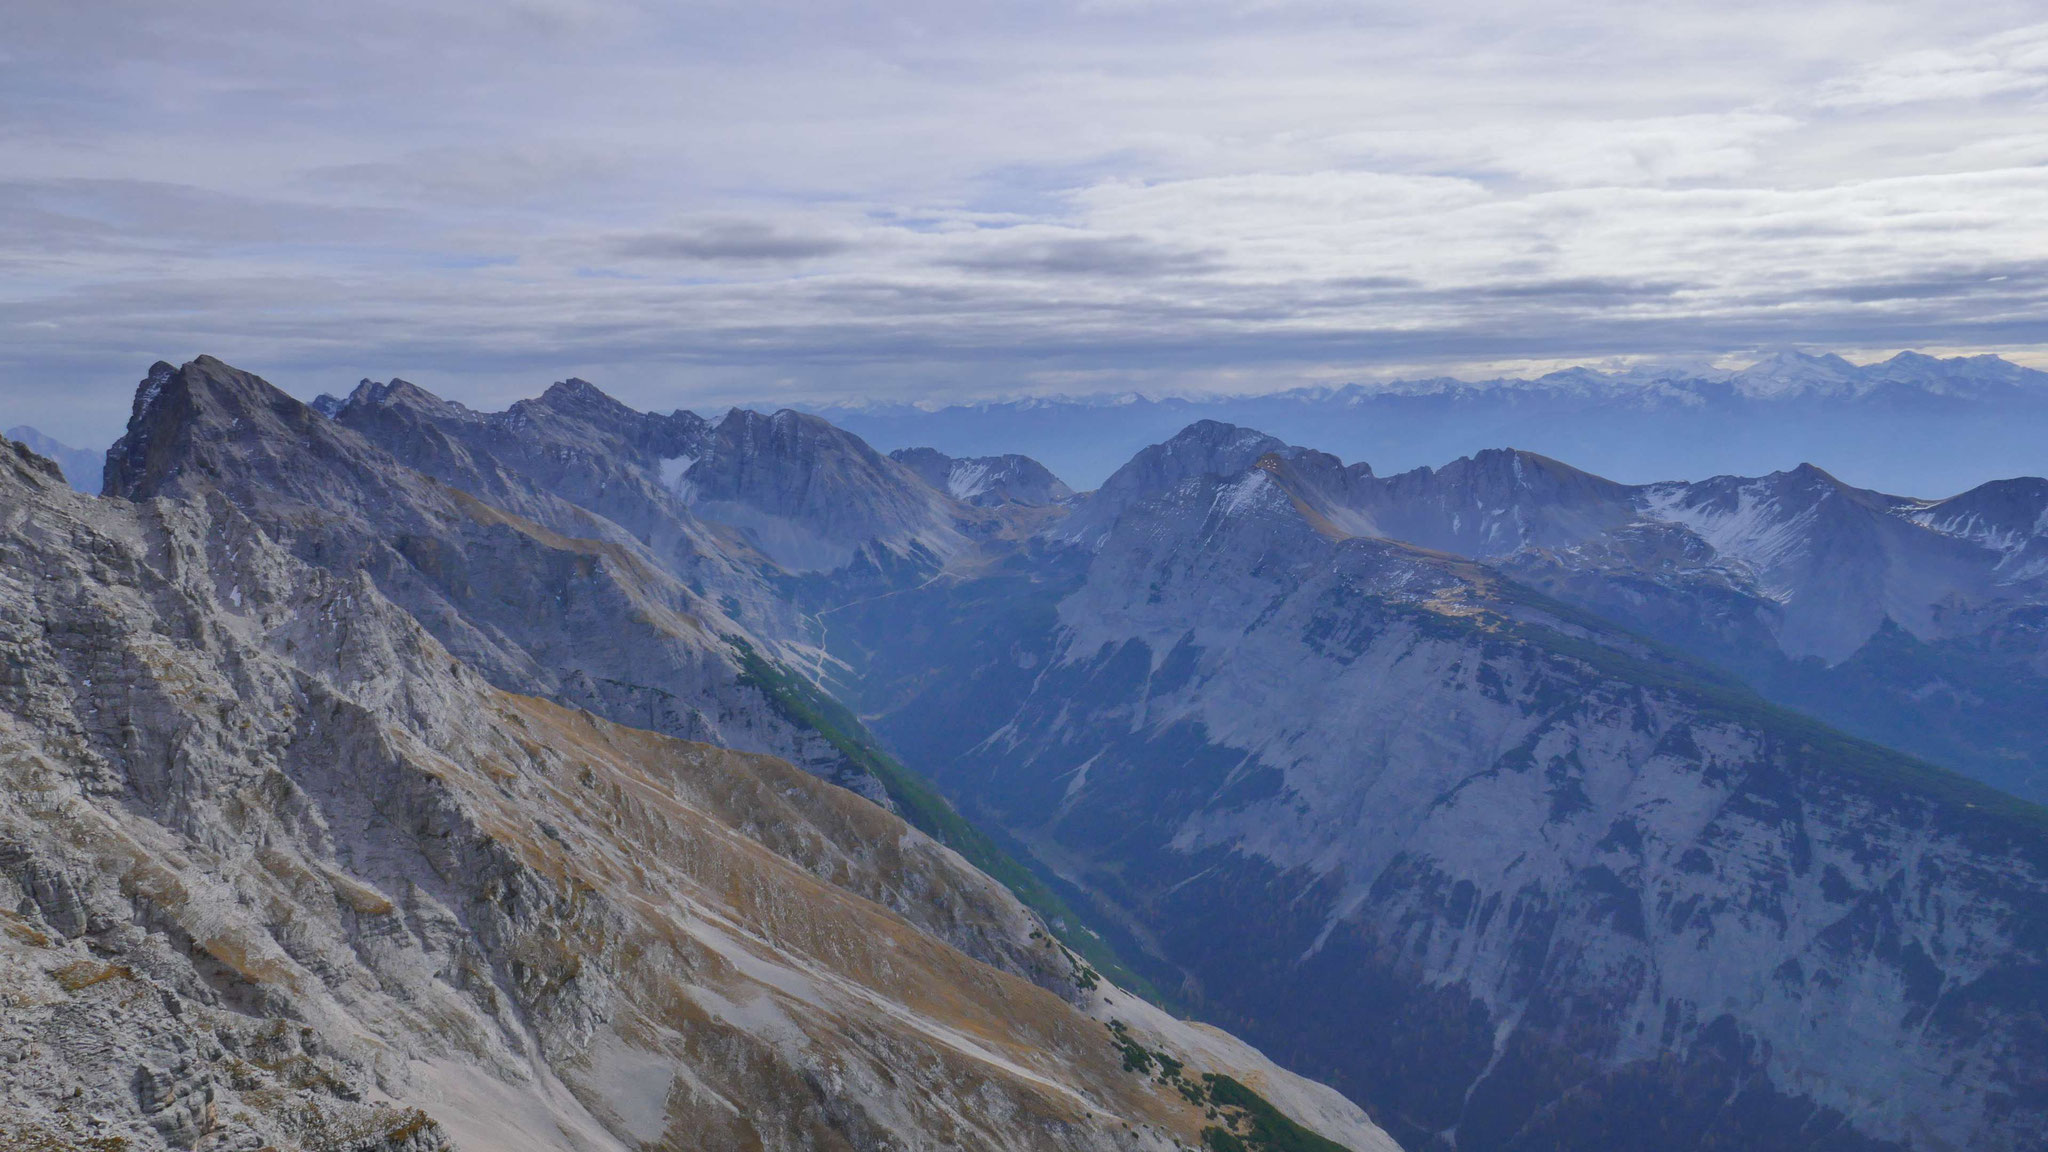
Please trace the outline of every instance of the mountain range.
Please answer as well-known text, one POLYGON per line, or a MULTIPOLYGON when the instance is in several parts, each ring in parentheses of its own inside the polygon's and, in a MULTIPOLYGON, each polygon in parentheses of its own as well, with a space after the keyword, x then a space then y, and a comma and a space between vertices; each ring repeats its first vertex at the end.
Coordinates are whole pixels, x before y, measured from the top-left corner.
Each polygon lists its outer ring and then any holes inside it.
MULTIPOLYGON (((1997 546, 1960 510, 1995 504, 2037 538, 2040 505, 2009 506, 2002 486, 1943 502, 1883 502, 1807 470, 1765 479, 1635 489, 1509 451, 1387 478, 1252 431, 1206 422, 1138 455, 1054 529, 1043 552, 836 612, 833 645, 848 667, 840 686, 904 756, 1074 884, 1141 970, 1292 1065, 1344 1088, 1409 1148, 2027 1147, 2041 1132, 2034 1050, 2048 997, 2040 936, 2047 826, 2040 808, 1771 704, 1734 674, 1641 629, 1675 611, 1807 666, 1910 627, 1977 649, 2038 684, 2040 590, 2004 535, 1997 546), (1932 583, 1967 573, 1961 592, 1926 602, 1932 583), (1547 593, 1525 571, 1584 577, 1547 593)), ((1878 690, 1933 699, 1906 668, 1878 690)))
POLYGON ((0 1142, 11 1148, 478 1149, 1012 1148, 1177 1149, 1229 1139, 1247 1147, 1392 1148, 1356 1106, 1223 1034, 1179 1021, 1114 985, 1008 888, 896 813, 923 821, 975 853, 950 810, 900 776, 779 667, 715 591, 748 594, 749 557, 656 487, 623 484, 638 462, 573 453, 603 435, 644 435, 647 454, 673 450, 675 424, 632 420, 585 388, 565 387, 507 420, 476 420, 405 387, 375 390, 373 428, 475 491, 402 463, 367 436, 216 360, 154 367, 139 389, 127 433, 107 455, 103 498, 71 492, 52 463, 10 441, 0 473, 0 729, 0 978, 9 1008, 0 1025, 0 1142), (533 429, 524 455, 485 448, 505 425, 533 429), (643 517, 640 537, 561 492, 643 517))
POLYGON ((1237 424, 1392 470, 1408 470, 1512 443, 1632 483, 1765 472, 1802 460, 1819 461, 1858 484, 1892 491, 1955 492, 2004 475, 2048 473, 2048 458, 2035 431, 2048 416, 2048 374, 1989 355, 1943 359, 1910 351, 1860 366, 1837 355, 1785 351, 1735 370, 1696 366, 1642 366, 1614 372, 1578 366, 1537 376, 1470 381, 1441 377, 1221 395, 1151 398, 1133 392, 928 406, 883 402, 845 402, 808 409, 886 449, 928 446, 960 456, 1026 453, 1079 487, 1097 486, 1137 451, 1202 418, 1237 424))
POLYGON ((7 439, 20 443, 59 466, 67 482, 81 491, 97 494, 104 454, 92 450, 71 448, 31 426, 19 425, 6 430, 7 439))
MULTIPOLYGON (((1522 449, 1383 473, 1242 423, 1185 420, 1079 494, 1036 458, 1028 418, 1015 444, 903 443, 884 454, 845 421, 800 412, 640 413, 577 379, 499 412, 477 412, 395 379, 306 403, 206 357, 149 371, 96 500, 64 490, 46 461, 14 445, 3 515, 10 788, 0 800, 0 876, 13 886, 1 974, 15 996, 0 1124, 47 1139, 333 1147, 986 1147, 1426 1150, 2031 1149, 2048 1137, 2048 907, 2048 716, 2048 481, 1999 479, 1945 499, 1886 496, 1809 465, 1762 475, 1620 483, 1522 449)), ((2003 363, 1903 357, 1877 369, 1795 357, 1642 402, 1644 412, 1848 397, 1877 408, 2032 402, 2033 376, 2003 363)), ((1641 385, 1593 375, 1540 386, 1587 400, 1641 385)), ((1417 404, 1460 403, 1447 384, 1404 390, 1417 404)), ((1295 396, 1310 423, 1346 400, 1295 396)))

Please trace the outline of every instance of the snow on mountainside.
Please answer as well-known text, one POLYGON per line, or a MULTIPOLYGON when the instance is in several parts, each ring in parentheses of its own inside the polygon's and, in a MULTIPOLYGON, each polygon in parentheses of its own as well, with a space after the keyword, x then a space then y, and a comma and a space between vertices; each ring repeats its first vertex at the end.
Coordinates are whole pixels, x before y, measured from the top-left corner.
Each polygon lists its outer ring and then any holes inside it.
POLYGON ((1012 454, 999 456, 956 459, 929 448, 908 448, 890 452, 890 458, 912 469, 926 484, 959 500, 981 506, 997 506, 1008 503, 1043 505, 1059 503, 1073 496, 1072 490, 1043 466, 1028 457, 1012 454))
POLYGON ((1997 571, 2001 583, 2018 584, 2048 578, 2048 481, 2037 477, 1992 482, 1950 499, 1922 503, 1905 512, 1908 518, 1931 529, 1981 545, 2004 556, 1997 571))
MULTIPOLYGON (((1916 392, 1945 397, 1994 398, 2013 393, 2048 393, 2048 372, 2019 365, 1992 354, 1944 359, 1906 350, 1886 359, 1858 365, 1837 354, 1784 350, 1737 368, 1647 365, 1609 370, 1579 366, 1531 376, 1503 376, 1472 379, 1445 376, 1400 378, 1376 383, 1302 387, 1275 392, 1197 395, 1174 398, 1192 404, 1278 398, 1310 405, 1354 405, 1375 395, 1483 394, 1491 392, 1550 393, 1600 399, 1696 405, 1730 393, 1762 399, 1849 398, 1916 392)), ((954 407, 1038 411, 1056 408, 1120 409, 1162 402, 1138 393, 1121 392, 1098 394, 1064 394, 1005 401, 984 401, 954 407)), ((817 411, 826 416, 853 416, 906 409, 912 405, 872 401, 854 401, 820 406, 817 411)))
POLYGON ((1516 579, 1726 668, 1779 701, 2034 799, 2048 800, 2048 728, 2034 695, 2048 686, 2048 481, 2026 478, 1989 483, 1944 501, 1894 496, 1854 487, 1811 465, 1766 475, 1630 486, 1613 483, 1530 452, 1490 451, 1440 467, 1382 477, 1322 453, 1295 449, 1276 468, 1325 533, 1395 540, 1490 562, 1516 579))
MULTIPOLYGON (((2042 501, 2040 481, 2005 481, 1938 503, 1857 489, 1810 465, 1757 478, 1721 477, 1696 483, 1618 484, 1533 453, 1494 449, 1435 468, 1378 477, 1364 464, 1347 467, 1326 454, 1288 447, 1260 434, 1204 421, 1163 447, 1170 456, 1223 437, 1268 447, 1285 457, 1299 496, 1333 531, 1389 539, 1481 559, 1506 561, 1528 550, 1563 554, 1652 526, 1690 538, 1687 565, 1714 567, 1782 612, 1778 643, 1789 657, 1817 656, 1836 664, 1854 654, 1887 620, 1926 640, 1966 633, 1983 623, 1978 609, 2006 594, 2048 597, 2048 587, 2035 587, 2030 565, 2010 562, 2036 539, 2042 501)), ((1124 489, 1151 468, 1144 453, 1104 485, 1104 507, 1080 506, 1070 524, 1089 525, 1130 500, 1124 489)))

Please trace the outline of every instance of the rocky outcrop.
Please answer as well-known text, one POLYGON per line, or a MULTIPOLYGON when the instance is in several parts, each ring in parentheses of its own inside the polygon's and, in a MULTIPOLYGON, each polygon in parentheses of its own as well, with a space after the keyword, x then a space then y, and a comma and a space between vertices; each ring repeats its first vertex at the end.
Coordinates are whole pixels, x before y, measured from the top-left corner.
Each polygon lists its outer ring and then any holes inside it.
MULTIPOLYGON (((582 380, 554 384, 538 399, 522 400, 501 413, 476 412, 398 379, 382 384, 366 381, 334 409, 333 418, 409 467, 497 507, 574 538, 605 534, 635 542, 652 561, 705 599, 714 601, 757 640, 772 644, 800 633, 800 623, 758 563, 727 529, 698 519, 672 488, 683 470, 704 452, 710 432, 704 420, 685 410, 666 415, 635 412, 582 380)), ((782 653, 801 659, 806 653, 799 647, 782 653)))
MULTIPOLYGON (((587 552, 593 539, 633 567, 599 566, 590 574, 719 623, 704 672, 671 667, 672 644, 652 618, 629 609, 573 613, 574 600, 502 593, 470 618, 488 613, 492 633, 516 646, 554 680, 498 680, 501 686, 542 693, 622 723, 776 753, 895 810, 1004 882, 1097 960, 1120 970, 1052 890, 883 751, 859 721, 810 681, 847 669, 827 659, 818 644, 836 606, 931 580, 930 553, 855 531, 857 562, 831 572, 794 574, 760 551, 752 534, 698 517, 688 476, 702 454, 724 469, 731 455, 711 452, 711 430, 690 413, 639 414, 582 381, 564 382, 501 413, 478 413, 396 380, 362 385, 346 400, 326 405, 339 425, 388 454, 387 470, 422 474, 516 523, 529 522, 587 552)), ((999 525, 981 544, 1010 548, 1033 516, 1057 515, 1058 508, 981 512, 926 490, 852 437, 804 434, 750 441, 755 458, 731 495, 765 517, 792 510, 761 477, 798 490, 843 491, 849 475, 906 485, 912 497, 968 526, 999 525)), ((439 528, 429 559, 466 553, 470 545, 439 528)), ((374 504, 359 511, 375 531, 388 531, 389 511, 374 504)), ((444 585, 445 565, 434 563, 425 575, 444 585)), ((300 532, 299 521, 287 516, 278 532, 300 532)), ((267 499, 243 486, 237 498, 267 499)), ((864 506, 889 506, 886 492, 864 506)), ((346 493, 344 481, 323 488, 346 493)))
POLYGON ((962 501, 982 507, 998 507, 1009 504, 1040 506, 1058 504, 1072 497, 1073 491, 1042 465, 1028 457, 1015 454, 981 457, 953 458, 930 448, 908 448, 890 452, 890 458, 908 467, 929 486, 962 501))
MULTIPOLYGON (((881 1147, 1122 1149, 1190 1147, 1215 1123, 1181 1086, 1186 1078, 1132 1070, 1131 1045, 1248 1082, 1355 1149, 1391 1147, 1342 1098, 1284 1074, 1241 1045, 1137 1007, 1079 963, 1006 890, 885 811, 779 761, 632 729, 494 686, 391 598, 368 571, 310 564, 302 552, 353 543, 352 560, 372 553, 350 516, 260 439, 233 442, 225 433, 272 420, 292 429, 307 467, 367 487, 370 453, 266 393, 206 363, 156 380, 110 473, 140 499, 89 500, 64 489, 55 467, 10 443, 0 447, 0 980, 9 1008, 0 1021, 0 1137, 11 1147, 482 1149, 881 1147), (266 465, 288 502, 239 506, 230 465, 266 465), (272 537, 303 519, 324 528, 272 537)), ((464 504, 424 502, 425 481, 394 471, 381 481, 421 521, 464 504)))
POLYGON ((986 520, 950 497, 925 485, 908 467, 875 452, 864 441, 816 417, 785 409, 771 415, 735 408, 717 423, 703 456, 683 472, 677 484, 700 516, 734 526, 778 565, 791 573, 825 573, 848 567, 859 557, 883 570, 904 563, 927 574, 942 566, 986 520))
POLYGON ((1123 514, 1141 502, 1173 489, 1182 482, 1237 475, 1267 454, 1293 455, 1299 452, 1275 438, 1257 431, 1204 419, 1188 426, 1173 438, 1142 450, 1078 506, 1074 514, 1052 530, 1056 538, 1092 548, 1099 545, 1123 514))

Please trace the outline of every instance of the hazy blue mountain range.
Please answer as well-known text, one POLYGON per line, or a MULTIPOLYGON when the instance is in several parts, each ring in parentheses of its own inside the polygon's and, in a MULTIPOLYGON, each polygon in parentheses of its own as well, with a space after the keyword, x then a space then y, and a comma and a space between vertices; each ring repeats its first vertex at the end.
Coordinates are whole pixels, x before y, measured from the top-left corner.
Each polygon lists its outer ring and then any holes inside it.
POLYGON ((22 425, 7 429, 6 437, 24 445, 59 465, 67 482, 76 490, 95 495, 101 490, 103 454, 92 450, 72 448, 30 426, 22 425))
POLYGON ((1801 461, 1815 461, 1857 484, 1892 491, 1953 493, 2002 476, 2048 473, 2048 374, 1989 356, 1939 359, 1911 352, 1861 367, 1836 356, 1785 352, 1738 371, 1647 369, 1608 373, 1579 367, 1534 378, 1467 381, 1439 378, 1217 398, 1155 399, 1124 395, 925 407, 891 403, 837 405, 812 409, 885 450, 928 445, 953 456, 1029 454, 1078 489, 1096 486, 1141 447, 1164 440, 1195 419, 1212 419, 1253 428, 1391 471, 1436 464, 1488 448, 1510 446, 1541 453, 1630 483, 1768 472, 1801 461))

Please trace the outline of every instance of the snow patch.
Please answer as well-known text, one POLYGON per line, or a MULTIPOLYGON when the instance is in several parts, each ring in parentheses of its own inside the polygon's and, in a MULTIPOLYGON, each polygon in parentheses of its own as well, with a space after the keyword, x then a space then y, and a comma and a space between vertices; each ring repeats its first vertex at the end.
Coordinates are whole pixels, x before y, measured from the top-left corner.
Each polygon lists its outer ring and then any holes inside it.
POLYGON ((1254 470, 1221 490, 1212 506, 1212 511, 1228 517, 1240 514, 1258 502, 1272 482, 1265 471, 1254 470))
POLYGON ((1768 579, 1766 575, 1797 557, 1806 545, 1817 512, 1811 508, 1790 514, 1774 496, 1753 483, 1736 488, 1734 509, 1688 504, 1689 485, 1655 485, 1643 492, 1642 507, 1647 516, 1691 530, 1710 545, 1721 558, 1739 563, 1757 579, 1760 593, 1781 603, 1790 601, 1792 588, 1768 579))
POLYGON ((959 500, 969 500, 987 491, 992 485, 994 480, 993 471, 986 461, 974 460, 961 460, 955 462, 947 477, 947 488, 950 495, 959 500))
POLYGON ((663 486, 672 492, 687 499, 689 494, 685 474, 700 458, 693 455, 684 455, 661 460, 656 467, 663 486))

